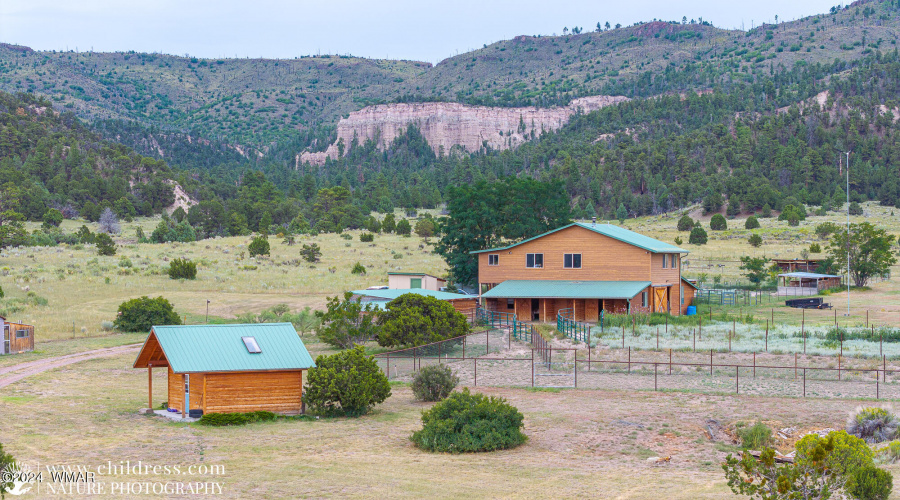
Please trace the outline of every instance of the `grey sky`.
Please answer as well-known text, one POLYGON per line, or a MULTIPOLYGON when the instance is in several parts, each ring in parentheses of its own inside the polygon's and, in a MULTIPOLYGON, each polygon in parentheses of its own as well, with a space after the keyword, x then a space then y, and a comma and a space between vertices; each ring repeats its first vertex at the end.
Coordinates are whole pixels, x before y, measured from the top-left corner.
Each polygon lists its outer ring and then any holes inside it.
POLYGON ((608 1, 486 0, 462 0, 435 2, 418 0, 366 1, 358 0, 292 1, 256 0, 251 2, 170 0, 1 0, 0 5, 0 41, 25 45, 36 49, 157 52, 204 57, 258 57, 285 58, 318 53, 347 54, 377 58, 413 59, 435 62, 451 55, 521 34, 559 34, 564 27, 580 26, 591 31, 598 21, 625 24, 655 19, 702 18, 720 27, 746 29, 764 22, 793 19, 827 11, 836 0, 758 0, 754 2, 733 2, 718 0, 669 1, 655 0, 608 1))

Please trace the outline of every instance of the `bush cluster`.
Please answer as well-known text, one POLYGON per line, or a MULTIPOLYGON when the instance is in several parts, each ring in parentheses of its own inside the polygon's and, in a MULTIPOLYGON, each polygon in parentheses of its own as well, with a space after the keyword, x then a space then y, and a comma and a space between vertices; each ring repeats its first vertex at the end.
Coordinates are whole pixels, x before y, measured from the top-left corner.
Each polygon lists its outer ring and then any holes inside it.
POLYGON ((374 234, 370 233, 366 232, 368 233, 364 233, 360 234, 360 241, 363 242, 373 242, 374 238, 374 234))
POLYGON ((197 271, 197 264, 187 259, 177 258, 171 261, 168 271, 169 279, 189 279, 191 280, 196 279, 197 271))
POLYGON ((202 425, 211 426, 228 426, 245 425, 251 423, 265 421, 273 421, 277 419, 276 414, 268 411, 257 411, 245 413, 209 413, 202 415, 198 423, 202 425))
POLYGON ((256 236, 251 242, 248 247, 249 256, 253 257, 263 255, 270 255, 270 245, 267 238, 264 236, 256 236))
POLYGON ((182 325, 181 319, 174 310, 170 302, 163 297, 151 298, 144 296, 123 302, 118 309, 118 314, 114 322, 117 329, 124 332, 148 332, 155 325, 182 325))
POLYGON ((316 368, 309 372, 306 389, 302 397, 304 402, 313 413, 328 415, 358 416, 369 412, 375 405, 384 402, 391 394, 390 385, 387 378, 378 366, 374 358, 365 355, 363 346, 358 346, 332 355, 321 355, 316 358, 316 368))
POLYGON ((459 453, 492 451, 512 448, 522 444, 528 439, 522 432, 524 417, 516 408, 507 403, 505 399, 497 397, 488 397, 482 394, 471 394, 466 390, 454 393, 422 414, 423 429, 413 433, 411 439, 416 446, 427 451, 459 453))
POLYGON ((868 443, 878 443, 892 440, 897 438, 900 427, 900 421, 897 417, 889 408, 867 407, 858 407, 853 411, 848 419, 846 429, 848 433, 864 440, 868 443))
POLYGON ((752 426, 740 428, 736 431, 742 442, 742 447, 746 449, 759 450, 768 444, 772 435, 772 430, 766 425, 760 422, 758 422, 752 426))
POLYGON ((447 365, 433 365, 421 368, 416 374, 411 385, 412 392, 417 399, 428 402, 440 401, 447 397, 459 383, 459 379, 447 365))

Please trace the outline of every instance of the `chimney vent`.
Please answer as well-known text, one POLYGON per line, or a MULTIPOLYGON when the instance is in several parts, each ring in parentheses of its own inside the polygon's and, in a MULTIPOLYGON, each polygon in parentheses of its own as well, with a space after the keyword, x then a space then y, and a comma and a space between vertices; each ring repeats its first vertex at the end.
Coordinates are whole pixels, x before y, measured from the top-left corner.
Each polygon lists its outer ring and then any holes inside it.
POLYGON ((592 225, 595 226, 596 224, 597 219, 595 215, 593 218, 592 216, 592 225))

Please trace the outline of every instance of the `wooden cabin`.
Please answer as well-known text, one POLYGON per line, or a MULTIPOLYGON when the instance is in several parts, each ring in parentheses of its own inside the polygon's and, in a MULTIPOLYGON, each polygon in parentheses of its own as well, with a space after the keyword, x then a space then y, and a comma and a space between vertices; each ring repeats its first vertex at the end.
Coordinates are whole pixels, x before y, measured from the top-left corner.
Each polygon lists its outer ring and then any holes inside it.
POLYGON ((153 326, 134 364, 134 368, 148 370, 148 407, 153 409, 152 390, 152 369, 165 368, 168 372, 167 395, 168 407, 178 410, 183 416, 196 409, 206 413, 223 413, 268 411, 285 414, 300 414, 302 406, 303 371, 316 366, 291 323, 169 326, 153 326))
POLYGON ((388 289, 422 289, 434 291, 439 291, 448 285, 446 280, 426 273, 388 272, 388 289))
POLYGON ((686 250, 617 226, 592 223, 574 223, 508 246, 473 252, 478 257, 479 289, 483 305, 491 310, 512 313, 521 321, 554 321, 559 309, 572 308, 576 321, 598 321, 601 311, 608 313, 657 312, 679 315, 685 313, 696 288, 681 277, 681 259, 686 250))
POLYGON ((0 345, 0 355, 30 352, 34 350, 34 326, 25 324, 12 322, 3 317, 0 317, 0 329, 2 329, 2 345, 0 345))

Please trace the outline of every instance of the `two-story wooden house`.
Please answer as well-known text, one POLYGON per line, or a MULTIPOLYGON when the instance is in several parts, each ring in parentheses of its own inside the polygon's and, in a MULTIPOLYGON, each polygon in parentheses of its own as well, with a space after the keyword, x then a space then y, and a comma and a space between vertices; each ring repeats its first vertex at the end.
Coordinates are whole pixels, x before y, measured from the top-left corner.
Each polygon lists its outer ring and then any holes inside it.
POLYGON ((478 255, 479 290, 483 305, 490 310, 514 313, 521 321, 554 321, 559 309, 572 308, 577 321, 598 321, 600 313, 667 312, 676 315, 684 314, 694 295, 695 287, 681 277, 681 255, 689 252, 675 246, 614 225, 591 223, 574 223, 509 246, 473 252, 478 255))

